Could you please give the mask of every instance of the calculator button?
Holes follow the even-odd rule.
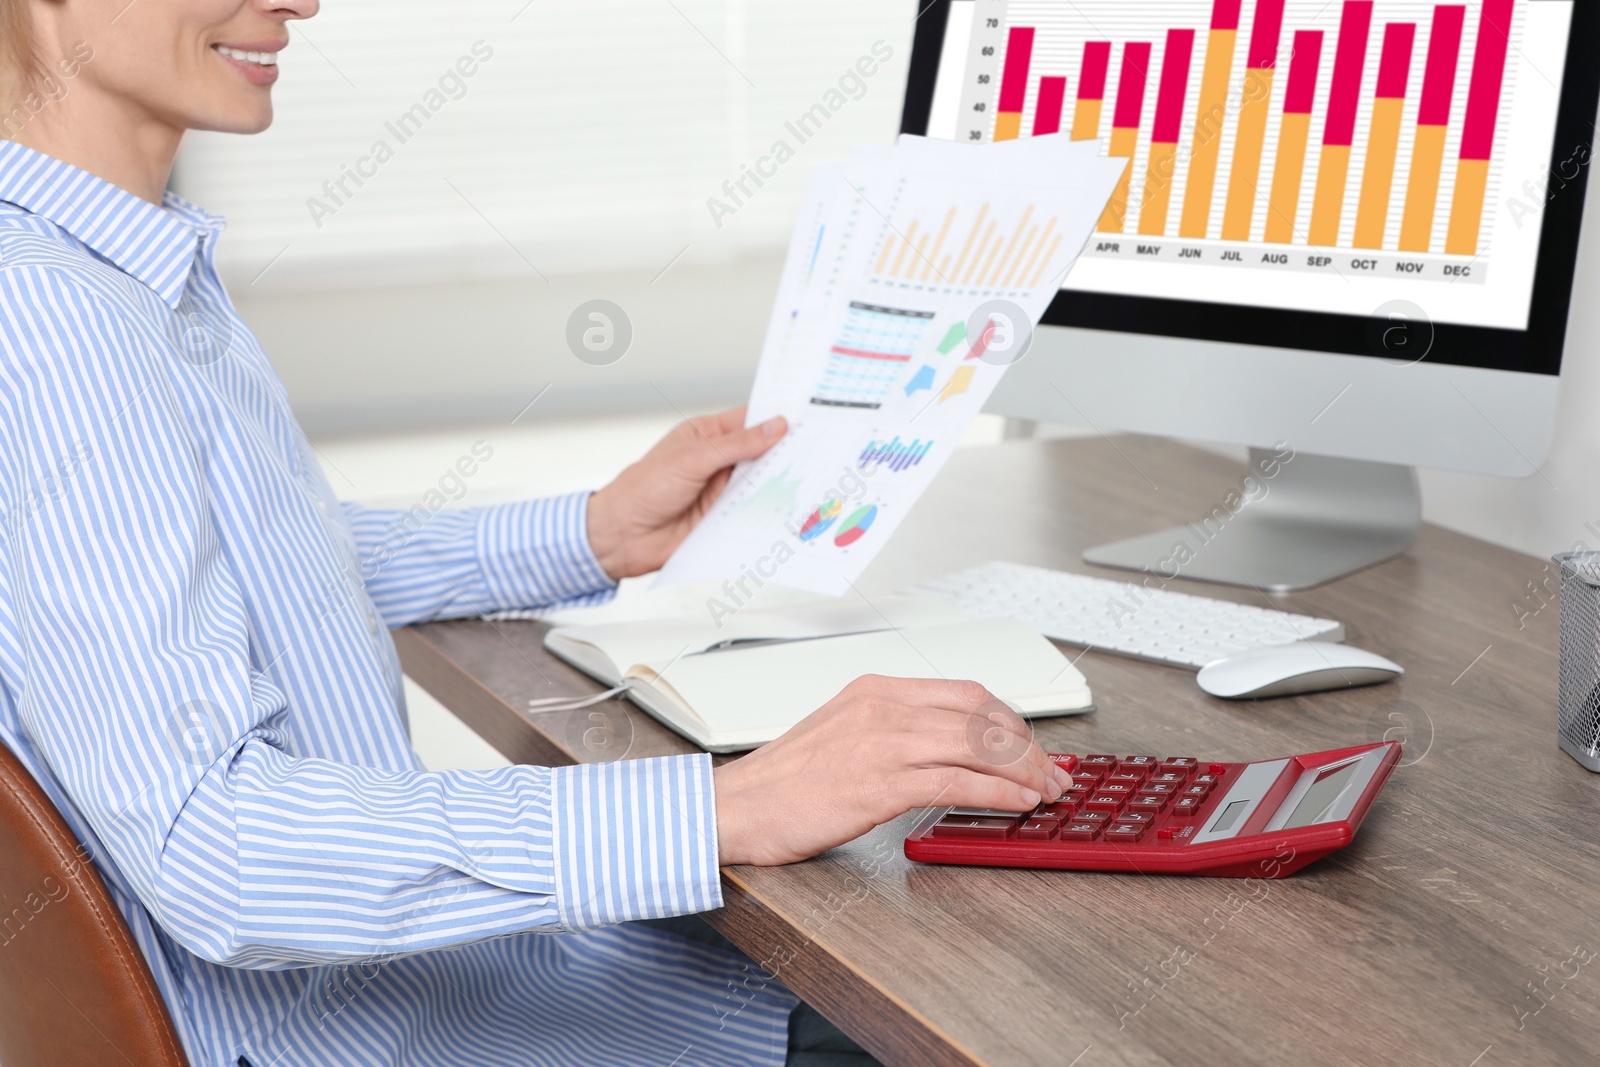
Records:
[[[1110,822],[1113,814],[1102,811],[1088,810],[1079,812],[1077,816],[1071,821],[1081,823],[1092,823],[1100,825]]]
[[[1069,841],[1090,841],[1094,839],[1101,829],[1099,823],[1076,821],[1063,826],[1059,832],[1059,839]]]
[[[1055,803],[1043,805],[1033,813],[1032,818],[1052,818],[1060,821],[1071,820],[1077,812],[1078,805],[1072,802],[1059,801]]]
[[[1119,772],[1102,780],[1100,787],[1104,789],[1114,784],[1126,786],[1136,791],[1143,781],[1143,775],[1125,775]]]
[[[1027,813],[985,808],[953,807],[946,812],[946,817],[999,818],[1013,820]]]
[[[1227,765],[1222,763],[1217,763],[1213,762],[1208,764],[1207,768],[1207,772],[1213,775],[1222,775],[1227,769]]]
[[[1084,804],[1084,810],[1115,813],[1121,810],[1128,798],[1127,794],[1115,794],[1097,793]]]
[[[1143,784],[1138,793],[1170,796],[1177,793],[1180,783],[1151,781]]]
[[[1058,803],[1069,803],[1080,806],[1088,799],[1092,792],[1092,787],[1088,785],[1076,785],[1072,788],[1067,790],[1061,796]]]
[[[1119,824],[1109,828],[1104,832],[1103,839],[1107,842],[1126,844],[1136,843],[1144,834],[1146,827],[1142,825],[1131,825]]]
[[[1193,816],[1199,809],[1202,803],[1201,798],[1185,796],[1178,799],[1174,804],[1172,810],[1172,816]]]
[[[1117,816],[1114,823],[1124,825],[1132,824],[1143,825],[1148,825],[1153,822],[1154,816],[1145,812],[1129,810]]]
[[[1068,754],[1052,753],[1049,758],[1056,763],[1058,767],[1070,774],[1074,773],[1079,764],[1079,759],[1077,755],[1073,754]]]
[[[1102,754],[1085,755],[1080,762],[1080,766],[1086,771],[1093,771],[1108,772],[1118,764],[1117,756]]]
[[[1197,784],[1188,787],[1182,792],[1181,796],[1187,798],[1191,797],[1197,800],[1202,800],[1207,796],[1210,791],[1211,786],[1203,784]]]
[[[1109,779],[1104,781],[1093,791],[1095,795],[1112,795],[1130,796],[1136,792],[1138,788],[1136,783],[1124,781],[1120,782]]]
[[[1198,767],[1197,759],[1190,757],[1170,757],[1161,762],[1161,769],[1169,771],[1180,771],[1186,773],[1191,772]]]
[[[946,817],[934,825],[931,832],[936,836],[966,837],[975,838],[1006,838],[1015,824],[1015,819],[956,817]]]
[[[1158,813],[1164,809],[1171,797],[1164,795],[1138,795],[1127,806],[1127,812],[1139,812]]]
[[[1161,771],[1150,776],[1147,784],[1167,783],[1175,787],[1187,781],[1187,774],[1176,771]]]
[[[1214,786],[1219,780],[1219,776],[1214,774],[1203,774],[1194,778],[1194,784],[1199,785]]]
[[[1049,839],[1055,836],[1061,825],[1060,820],[1050,819],[1030,819],[1023,822],[1017,831],[1018,838],[1027,839]]]
[[[1139,773],[1147,773],[1157,767],[1158,763],[1156,757],[1145,755],[1139,756],[1128,756],[1119,762],[1119,773],[1127,773],[1132,771]]]

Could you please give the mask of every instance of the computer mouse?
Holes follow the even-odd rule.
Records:
[[[1382,656],[1344,644],[1323,642],[1294,642],[1287,644],[1261,647],[1210,663],[1199,671],[1197,681],[1203,692],[1224,699],[1252,699],[1300,694],[1387,682],[1403,674],[1403,668]]]

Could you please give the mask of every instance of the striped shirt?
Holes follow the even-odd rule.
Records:
[[[213,265],[221,221],[170,195],[158,207],[81,170],[11,142],[0,142],[0,738],[30,768],[87,847],[144,952],[195,1066],[781,1064],[792,995],[771,980],[752,980],[735,956],[623,921],[690,913],[720,906],[711,763],[702,755],[568,767],[426,772],[409,747],[398,662],[387,628],[430,619],[607,597],[612,585],[587,546],[585,494],[479,509],[372,510],[336,501],[259,345],[233,309]]]

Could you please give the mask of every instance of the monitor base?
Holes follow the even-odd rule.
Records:
[[[1421,498],[1415,471],[1406,466],[1301,454],[1283,460],[1280,453],[1251,449],[1249,472],[1241,489],[1228,492],[1207,516],[1184,525],[1091,548],[1084,553],[1086,563],[1147,572],[1167,579],[1184,578],[1250,587],[1270,593],[1307,589],[1404,554],[1414,542],[1421,524]]]

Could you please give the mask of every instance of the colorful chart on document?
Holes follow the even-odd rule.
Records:
[[[928,133],[980,143],[1063,131],[1129,160],[1123,178],[1067,288],[1371,314],[1375,280],[1448,318],[1480,325],[1524,325],[1543,204],[1539,194],[1549,177],[1556,106],[1572,5],[1558,0],[1467,0],[1461,3],[1373,0],[952,0]]]

